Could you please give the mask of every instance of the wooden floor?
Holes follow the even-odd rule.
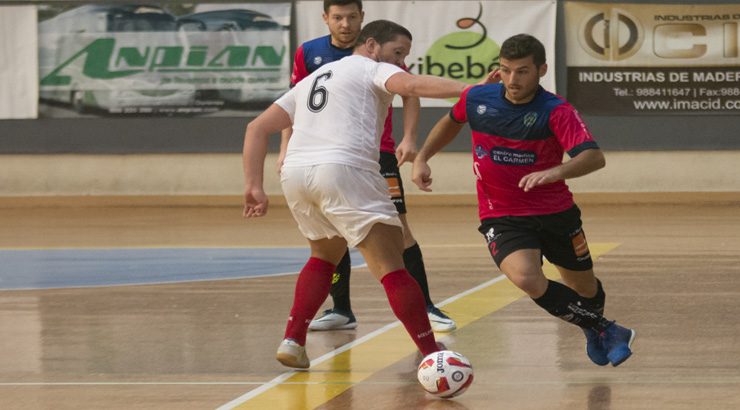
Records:
[[[443,337],[449,348],[465,354],[475,366],[475,382],[465,394],[453,400],[438,400],[424,394],[414,379],[418,358],[411,343],[395,323],[382,291],[363,267],[352,271],[352,302],[359,324],[357,331],[310,333],[307,350],[313,362],[310,372],[290,372],[273,359],[291,303],[295,275],[148,285],[53,289],[0,290],[0,409],[209,409],[224,408],[285,409],[615,409],[740,409],[740,204],[676,205],[582,205],[585,228],[593,252],[601,255],[594,266],[607,291],[607,316],[637,330],[633,357],[618,368],[594,366],[586,357],[582,332],[551,317],[501,279],[477,230],[476,210],[468,206],[412,206],[408,217],[424,253],[433,299],[462,325],[456,332]],[[49,207],[0,209],[0,249],[99,248],[166,248],[305,247],[288,211],[277,206],[265,218],[244,222],[237,207]]]

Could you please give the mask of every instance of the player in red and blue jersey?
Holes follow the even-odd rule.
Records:
[[[420,286],[424,295],[428,316],[434,332],[448,332],[456,329],[456,323],[433,304],[430,295],[426,272],[420,248],[410,229],[406,217],[405,195],[399,168],[405,161],[413,161],[416,154],[417,125],[420,107],[420,103],[418,97],[403,97],[404,135],[397,148],[392,135],[392,107],[389,107],[380,143],[380,172],[388,184],[390,197],[396,208],[404,227],[404,250],[403,255],[405,266]],[[329,29],[329,35],[307,41],[300,45],[296,51],[291,78],[291,87],[323,65],[351,55],[356,40],[359,34],[364,14],[361,0],[325,0],[323,18]],[[308,328],[312,330],[336,330],[356,328],[357,323],[351,308],[349,285],[351,268],[349,250],[337,266],[330,294],[334,303],[334,307],[323,312],[322,316],[312,321]],[[292,131],[289,129],[282,132],[281,148],[277,165],[278,171],[282,165],[290,136]]]
[[[578,208],[564,180],[586,175],[606,165],[603,154],[576,110],[561,97],[546,91],[539,84],[539,78],[546,74],[545,49],[541,42],[530,35],[520,34],[505,40],[500,49],[500,83],[475,86],[465,90],[449,114],[436,124],[417,156],[413,166],[413,180],[422,190],[430,191],[431,171],[427,162],[456,136],[467,121],[472,131],[473,169],[476,178],[481,232],[485,238],[494,261],[507,277],[550,314],[582,328],[586,336],[588,357],[596,364],[617,366],[630,356],[635,332],[603,317],[605,298],[603,286],[595,275]],[[542,270],[542,256],[557,267],[566,285],[547,279]],[[570,160],[563,162],[564,152],[570,156]]]

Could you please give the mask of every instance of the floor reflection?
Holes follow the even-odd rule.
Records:
[[[607,410],[611,409],[611,387],[607,385],[598,385],[591,388],[588,395],[587,410]]]

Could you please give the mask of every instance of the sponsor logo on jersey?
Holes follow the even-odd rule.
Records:
[[[536,154],[535,152],[519,150],[499,146],[491,149],[490,154],[491,159],[497,164],[518,166],[522,165],[526,166],[535,164],[536,160]]]

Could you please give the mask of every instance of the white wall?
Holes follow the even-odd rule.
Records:
[[[38,118],[38,56],[37,33],[37,12],[35,6],[1,6],[0,11],[0,119],[19,119]]]
[[[241,157],[237,154],[152,154],[141,155],[0,155],[0,197],[45,196],[137,195],[242,195]],[[740,192],[740,151],[711,151],[661,152],[607,152],[607,167],[595,173],[568,182],[574,192],[594,193],[643,192]],[[433,195],[466,195],[475,193],[470,154],[464,153],[444,153],[433,158],[431,163],[434,181]],[[274,171],[275,154],[270,154],[266,162],[265,186],[268,193],[280,195],[279,179]],[[402,171],[407,195],[428,195],[418,190],[409,178],[410,167],[404,164]]]

